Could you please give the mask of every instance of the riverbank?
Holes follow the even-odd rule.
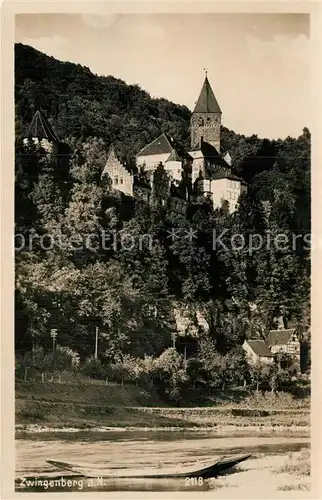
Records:
[[[239,465],[236,473],[217,478],[213,482],[213,497],[224,498],[228,495],[239,497],[250,498],[254,497],[261,498],[266,497],[271,498],[276,497],[276,494],[284,492],[297,492],[301,493],[301,498],[310,497],[309,493],[311,488],[310,467],[310,449],[305,449],[300,451],[286,454],[266,456],[267,455],[258,455]],[[254,471],[256,471],[256,481],[254,481]]]
[[[288,394],[253,394],[240,389],[216,395],[207,406],[175,407],[167,406],[154,395],[134,386],[103,385],[95,384],[67,384],[17,381],[16,386],[16,432],[42,432],[41,429],[52,430],[89,430],[124,429],[207,429],[220,430],[224,428],[233,430],[238,429],[260,429],[272,431],[287,428],[296,432],[310,428],[310,398],[296,398]]]
[[[89,491],[170,491],[175,499],[177,491],[184,490],[186,495],[189,491],[201,491],[205,494],[210,493],[212,497],[275,498],[277,492],[307,490],[310,485],[309,438],[292,435],[288,431],[265,437],[255,433],[243,436],[225,435],[218,437],[215,431],[202,432],[198,431],[186,432],[150,431],[145,433],[136,430],[120,433],[111,431],[105,434],[94,432],[75,434],[59,433],[35,435],[16,440],[16,478],[67,475],[66,471],[61,470],[48,463],[49,459],[101,468],[112,474],[112,478],[104,480],[102,487],[96,490],[90,487]],[[123,469],[127,473],[135,470],[143,475],[148,470],[154,469],[158,473],[163,469],[181,472],[187,469],[198,469],[224,457],[245,455],[250,453],[251,457],[223,475],[200,484],[189,484],[184,480],[167,480],[127,479],[119,480],[113,475],[113,471]]]

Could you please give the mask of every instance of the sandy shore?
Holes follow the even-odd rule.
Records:
[[[310,490],[310,476],[302,474],[301,471],[293,472],[287,472],[288,464],[294,461],[294,457],[300,456],[301,452],[296,453],[254,457],[237,466],[234,472],[205,482],[200,488],[190,488],[185,481],[171,480],[164,484],[161,489],[153,490],[153,498],[167,499],[171,494],[171,498],[197,498],[201,495],[213,498],[241,498],[245,499],[292,498],[314,498]],[[137,482],[133,481],[133,485],[126,488],[126,491],[115,491],[108,489],[102,490],[109,493],[109,498],[122,498],[131,491],[140,495]],[[144,495],[146,495],[145,486],[148,481],[141,480],[143,487]],[[90,489],[86,491],[100,491]],[[118,481],[112,480],[116,485]]]
[[[293,453],[291,456],[288,454],[268,456],[261,456],[251,459],[239,465],[238,469],[235,473],[213,480],[211,494],[215,498],[289,498],[291,497],[308,498],[312,497],[310,490],[310,476],[306,476],[285,472],[280,472],[279,469],[283,468],[289,464],[300,453]]]

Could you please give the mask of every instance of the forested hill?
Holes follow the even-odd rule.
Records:
[[[161,132],[166,132],[188,149],[190,110],[163,99],[153,99],[136,85],[131,86],[111,76],[96,76],[87,68],[49,57],[30,47],[19,44],[15,46],[16,146],[16,165],[15,218],[19,249],[16,253],[16,352],[23,353],[36,346],[48,353],[51,348],[50,329],[57,329],[59,345],[73,349],[83,360],[93,355],[95,331],[100,331],[99,358],[104,365],[127,356],[142,359],[146,353],[172,366],[170,385],[178,388],[178,373],[185,380],[202,379],[201,387],[211,387],[246,369],[242,356],[234,351],[247,338],[262,338],[275,323],[275,317],[283,316],[285,323],[292,321],[298,324],[302,333],[308,327],[310,282],[309,251],[302,239],[310,230],[310,133],[306,127],[299,137],[273,141],[252,136],[246,137],[222,128],[222,150],[230,150],[234,168],[249,184],[249,193],[240,200],[238,210],[231,216],[224,207],[216,210],[203,198],[189,205],[185,216],[174,215],[167,207],[135,206],[130,216],[124,216],[122,199],[99,181],[109,146],[113,142],[119,155],[132,161],[136,152]],[[60,137],[71,148],[68,160],[54,150],[51,155],[40,155],[36,146],[23,147],[19,138],[30,122],[35,106],[42,109]],[[189,338],[187,356],[198,356],[190,366],[183,363],[178,339],[175,353],[167,350],[178,333]],[[137,243],[140,236],[149,234],[154,245],[137,245],[129,252],[121,244],[123,235]],[[116,235],[116,243],[105,248],[101,242],[104,231]],[[95,244],[93,248],[84,246],[76,251],[70,240],[84,242],[89,235]],[[213,243],[213,230],[219,235],[224,231],[224,246]],[[250,238],[255,233],[262,242],[255,252],[251,247]],[[272,244],[272,237],[284,236],[284,248],[278,248]],[[245,240],[245,245],[238,251],[232,243],[236,236]],[[170,240],[169,235],[173,229],[180,231],[181,237]],[[186,236],[192,230],[196,237],[189,241]],[[35,235],[47,236],[44,245]],[[295,246],[293,236],[299,236]],[[192,336],[195,340],[189,352]]]
[[[103,138],[107,144],[113,143],[121,156],[132,157],[145,145],[162,132],[167,133],[188,148],[189,144],[189,130],[190,110],[184,106],[177,105],[164,99],[154,99],[137,85],[128,85],[123,81],[112,76],[96,76],[87,68],[80,65],[67,62],[61,62],[28,46],[15,44],[15,95],[21,130],[28,125],[32,117],[32,106],[41,107],[54,126],[61,139],[70,136],[81,138],[92,136]]]
[[[135,154],[145,145],[163,132],[167,133],[188,150],[190,143],[190,111],[187,107],[178,105],[163,99],[154,99],[137,85],[128,85],[123,81],[112,76],[96,76],[89,69],[78,64],[58,61],[29,46],[16,43],[15,50],[15,77],[16,129],[17,135],[23,133],[30,123],[35,107],[42,109],[62,140],[72,137],[84,140],[89,137],[102,138],[107,146],[113,143],[119,156],[126,159],[129,163],[133,162]],[[284,165],[283,170],[291,170],[294,166],[294,153],[302,158],[304,169],[308,166],[310,155],[310,133],[303,123],[303,135],[296,139],[290,137],[285,140],[271,140],[258,138],[255,132],[250,138],[222,127],[222,151],[230,150],[233,161],[233,167],[250,184],[253,180],[254,176],[273,169],[277,156]],[[269,191],[270,180],[276,181],[279,172],[275,171],[272,175],[268,173],[265,182]]]

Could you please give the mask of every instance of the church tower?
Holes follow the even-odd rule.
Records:
[[[222,113],[218,103],[208,80],[206,72],[205,80],[191,118],[191,146],[192,148],[203,139],[203,141],[213,145],[220,154],[220,137],[221,117]]]

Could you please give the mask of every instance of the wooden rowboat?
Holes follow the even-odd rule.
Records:
[[[53,460],[46,460],[46,462],[61,470],[68,471],[76,475],[88,478],[95,478],[99,477],[108,479],[158,479],[183,478],[200,477],[204,479],[214,478],[220,474],[227,471],[250,457],[251,455],[236,456],[238,457],[223,458],[214,463],[204,467],[192,470],[191,469],[181,470],[177,472],[165,470],[152,469],[150,472],[137,471],[134,470],[126,471],[107,469],[105,465],[98,467],[94,467],[89,464],[75,464]]]

